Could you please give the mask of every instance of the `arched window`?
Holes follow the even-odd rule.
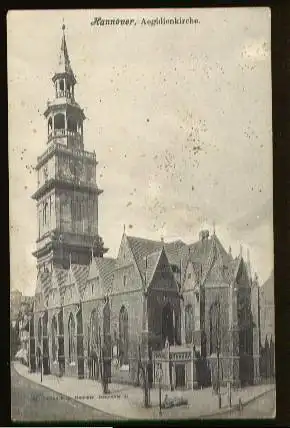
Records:
[[[38,338],[39,344],[42,340],[42,320],[43,319],[39,318],[38,323]]]
[[[64,91],[64,81],[62,78],[59,83],[59,85],[60,91]]]
[[[53,125],[52,121],[52,117],[50,117],[48,121],[48,135],[50,135],[52,131],[52,123]]]
[[[94,353],[94,354],[98,355],[99,351],[101,332],[101,331],[98,313],[96,309],[94,309],[91,314],[90,323],[89,345],[89,352],[90,354]]]
[[[64,373],[65,369],[65,360],[64,341],[64,331],[63,314],[63,310],[61,309],[58,314],[58,354],[59,366],[61,373]]]
[[[252,335],[252,317],[250,296],[247,289],[240,288],[238,291],[237,300],[238,323],[239,325],[239,345],[240,355],[244,355],[247,354],[251,355],[253,350],[252,347],[253,340]]]
[[[119,320],[119,351],[120,365],[127,365],[129,364],[128,351],[129,342],[128,331],[128,313],[125,307],[123,306],[122,306],[120,311]]]
[[[65,118],[63,114],[60,113],[54,116],[54,129],[57,130],[65,129]]]
[[[68,326],[68,347],[69,361],[70,363],[74,361],[75,359],[75,323],[73,315],[72,316],[72,312],[69,317]]]
[[[111,330],[110,332],[111,326],[111,322],[110,324],[111,318],[110,305],[108,299],[103,309],[103,333],[105,352],[107,352],[109,355],[111,343],[111,334],[110,336]]]
[[[189,344],[193,342],[193,338],[194,322],[194,317],[193,308],[191,304],[188,304],[185,309],[185,340],[187,344]]]
[[[46,202],[44,202],[43,209],[43,225],[45,226],[47,224],[48,218],[48,203]]]
[[[220,348],[221,342],[220,317],[220,304],[219,302],[215,302],[211,305],[209,313],[210,329],[210,354],[217,353]]]
[[[57,323],[56,318],[57,317],[53,316],[51,324],[51,328],[52,344],[52,357],[53,361],[56,361],[57,359]]]
[[[77,124],[77,130],[79,134],[82,134],[82,124],[83,123],[79,122]]]
[[[100,360],[99,362],[101,339],[101,329],[99,319],[99,314],[95,308],[91,314],[89,327],[88,344],[88,354],[89,358],[88,362],[89,370],[89,377],[93,379],[99,379],[100,367]]]
[[[77,124],[76,120],[72,117],[68,117],[67,124],[68,130],[71,131],[76,132],[77,130]]]
[[[47,337],[48,335],[48,311],[46,310],[43,317],[43,337]]]

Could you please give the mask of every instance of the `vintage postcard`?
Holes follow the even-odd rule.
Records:
[[[271,14],[269,8],[198,9],[56,10],[12,11],[7,14],[8,62],[11,279],[11,416],[13,421],[94,420],[229,418],[275,418],[275,358],[272,193]]]

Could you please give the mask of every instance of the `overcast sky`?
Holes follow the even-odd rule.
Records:
[[[244,254],[249,247],[253,267],[262,281],[266,280],[273,267],[272,198],[272,149],[270,41],[270,10],[265,8],[245,8],[241,9],[143,10],[137,16],[136,11],[105,11],[101,10],[8,12],[9,140],[11,256],[11,286],[31,295],[35,291],[36,262],[32,255],[37,235],[36,210],[35,202],[30,198],[36,187],[36,174],[31,168],[46,148],[47,127],[43,114],[47,102],[54,94],[51,78],[59,55],[62,34],[61,27],[64,17],[68,49],[72,66],[78,82],[75,94],[87,117],[84,134],[86,150],[95,150],[99,164],[97,168],[97,182],[104,191],[99,200],[99,231],[112,256],[116,256],[125,223],[127,234],[156,239],[164,236],[165,240],[181,238],[187,243],[197,240],[200,229],[216,227],[216,232],[226,249],[231,245],[235,256],[243,244]],[[144,17],[190,16],[200,19],[197,25],[142,26],[139,21]],[[89,25],[95,16],[136,17],[138,25],[130,27],[99,27]]]

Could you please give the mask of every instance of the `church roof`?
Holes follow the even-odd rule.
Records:
[[[56,275],[58,280],[58,284],[60,293],[60,296],[62,297],[64,296],[66,279],[67,279],[68,272],[66,269],[60,268],[55,268]]]
[[[83,292],[85,287],[89,271],[89,266],[86,265],[72,264],[71,268],[75,279],[77,284],[80,295],[82,295]]]
[[[152,280],[155,271],[159,260],[163,251],[163,248],[159,250],[154,252],[143,258],[142,266],[143,270],[141,271],[145,274],[146,272],[146,281],[148,286]]]
[[[45,272],[41,272],[38,279],[37,284],[36,294],[41,293],[42,291],[44,299],[47,299],[51,286],[51,272],[47,272],[49,271]]]
[[[113,272],[116,265],[116,259],[111,258],[107,257],[98,257],[94,258],[96,265],[98,269],[103,282],[104,291],[106,291],[111,283],[113,278]]]
[[[143,238],[136,237],[130,236],[126,236],[134,256],[140,272],[144,272],[145,264],[145,258],[153,253],[160,252],[162,249],[164,247],[169,263],[179,265],[179,262],[181,253],[181,249],[187,245],[183,241],[179,240],[167,243],[161,241],[156,241]]]

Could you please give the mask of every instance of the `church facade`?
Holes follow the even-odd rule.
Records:
[[[29,329],[30,339],[29,358],[31,370],[43,370],[44,374],[55,374],[100,380],[103,364],[105,359],[108,377],[112,381],[136,384],[142,382],[141,365],[147,362],[149,383],[153,386],[157,381],[157,372],[161,367],[163,388],[198,388],[213,384],[231,382],[235,385],[247,385],[259,382],[260,336],[258,278],[252,278],[249,260],[245,261],[242,255],[235,257],[223,247],[215,232],[201,231],[197,240],[189,245],[180,240],[171,242],[155,241],[127,235],[124,229],[117,258],[106,257],[107,249],[98,231],[98,198],[102,192],[96,184],[96,154],[85,151],[83,136],[84,113],[75,99],[75,77],[70,64],[65,35],[63,34],[58,68],[52,79],[55,95],[54,100],[48,103],[45,112],[47,123],[47,149],[37,160],[38,187],[33,196],[36,202],[38,218],[38,234],[35,254],[38,271],[33,313]]]

